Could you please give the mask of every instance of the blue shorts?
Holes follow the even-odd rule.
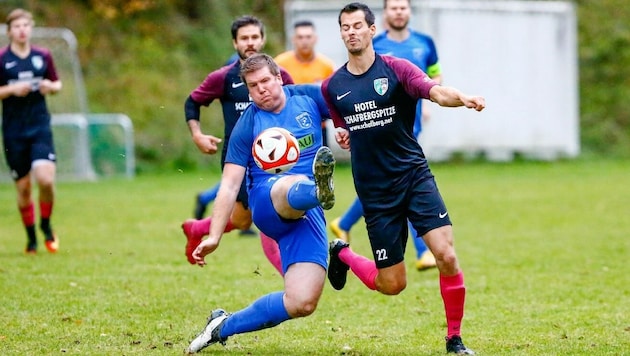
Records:
[[[370,211],[370,209],[365,209],[365,220],[375,263],[378,268],[390,267],[403,261],[408,237],[408,229],[407,220],[409,220],[419,236],[423,236],[427,232],[439,227],[452,224],[449,217],[444,203],[433,177],[428,178],[419,176],[409,184],[407,189],[401,192],[400,204],[393,208]]]
[[[4,137],[4,150],[7,163],[11,171],[11,175],[15,181],[29,174],[33,162],[37,160],[46,160],[56,162],[56,158],[51,127],[43,127],[37,130],[34,134],[27,137]]]
[[[283,271],[285,273],[290,265],[300,262],[309,262],[317,264],[327,269],[328,247],[328,240],[326,230],[326,225],[323,210],[319,207],[308,210],[301,219],[291,220],[283,219],[276,212],[271,199],[271,188],[282,175],[276,175],[254,186],[249,192],[250,206],[254,224],[264,233],[275,240],[279,244]]]

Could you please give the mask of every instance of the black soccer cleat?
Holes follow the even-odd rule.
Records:
[[[202,203],[200,194],[197,194],[195,198],[195,206],[193,211],[193,215],[195,219],[199,220],[203,219],[204,216],[206,211],[207,206]]]
[[[335,202],[334,187],[333,176],[335,165],[335,159],[331,150],[327,146],[322,146],[317,150],[312,169],[317,189],[317,197],[323,210],[329,210],[334,206]]]
[[[327,275],[330,283],[334,289],[339,290],[343,289],[346,283],[349,266],[343,262],[339,258],[339,252],[344,248],[349,247],[349,244],[340,239],[336,239],[331,241],[329,247],[329,252],[330,258]]]
[[[446,349],[447,353],[452,353],[460,355],[474,355],[475,352],[465,347],[462,340],[460,336],[455,335],[450,338],[446,337]]]
[[[201,332],[190,344],[186,351],[189,354],[196,353],[210,345],[218,342],[225,346],[226,338],[220,338],[220,330],[230,314],[222,309],[215,309],[211,314],[204,329]]]

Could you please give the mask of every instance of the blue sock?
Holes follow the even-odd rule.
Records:
[[[284,292],[276,292],[263,296],[247,307],[235,313],[228,317],[220,331],[220,337],[225,338],[237,334],[255,331],[275,326],[285,321],[290,319],[283,303],[283,298]]]
[[[201,193],[200,192],[199,198],[200,202],[204,205],[207,205],[215,199],[217,195],[218,191],[220,187],[220,182],[216,184],[216,185],[209,189]]]
[[[408,220],[408,225],[416,251],[417,257],[419,259],[423,253],[427,250],[427,246],[426,246],[422,237],[423,236],[418,236],[418,234],[409,221]]]
[[[287,200],[289,204],[293,209],[305,211],[309,209],[313,208],[319,205],[319,201],[317,198],[317,193],[316,186],[314,182],[309,180],[301,180],[293,184],[289,190],[287,196]]]
[[[352,227],[364,214],[363,208],[361,203],[359,199],[355,197],[355,199],[351,206],[346,211],[342,216],[339,223],[339,227],[344,230],[350,231]]]

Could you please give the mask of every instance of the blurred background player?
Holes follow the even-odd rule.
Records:
[[[37,252],[37,240],[35,226],[35,208],[31,196],[32,191],[31,180],[35,179],[39,190],[40,229],[45,237],[45,246],[49,252],[54,253],[58,250],[59,241],[50,223],[55,197],[54,185],[56,172],[56,158],[50,121],[51,117],[47,107],[45,96],[59,92],[62,88],[62,83],[59,79],[49,50],[32,46],[30,42],[34,23],[31,13],[22,9],[14,9],[7,17],[6,23],[9,45],[0,51],[0,97],[2,101],[2,128],[5,156],[17,189],[17,203],[27,235],[26,253],[33,254]]]
[[[315,49],[318,39],[315,27],[312,21],[305,20],[296,22],[293,27],[292,43],[293,49],[282,53],[276,56],[275,60],[278,65],[288,71],[296,84],[315,84],[320,83],[332,74],[335,68],[333,61],[321,53],[317,53]],[[328,146],[327,138],[326,121],[322,121],[322,129],[323,145]]]
[[[240,74],[241,65],[245,59],[260,52],[265,43],[265,37],[264,25],[258,18],[248,15],[237,18],[232,24],[231,33],[234,47],[240,59],[231,64],[222,67],[208,74],[204,81],[190,94],[185,103],[185,118],[191,134],[193,141],[201,152],[207,154],[215,154],[218,150],[218,146],[223,140],[215,136],[203,133],[200,124],[200,106],[209,106],[216,98],[221,102],[224,120],[224,139],[221,157],[221,166],[223,167],[232,130],[243,112],[251,103],[247,87],[241,79]],[[225,233],[236,229],[245,230],[250,228],[252,223],[252,217],[248,202],[247,191],[243,182],[231,215],[225,227]],[[192,253],[204,236],[208,234],[211,224],[211,217],[200,220],[188,219],[181,225],[187,240],[185,251],[189,263],[195,264]],[[260,236],[264,253],[275,268],[282,274],[277,244],[261,232]],[[284,83],[289,84],[294,83],[287,71],[281,71],[281,76]]]
[[[407,59],[424,71],[429,77],[440,85],[442,81],[441,70],[435,45],[431,37],[425,34],[414,30],[409,27],[409,22],[411,18],[411,5],[409,0],[384,0],[384,7],[383,18],[385,30],[373,38],[373,46],[376,53]],[[330,229],[336,237],[349,243],[350,237],[350,229],[364,214],[360,201],[357,197],[343,215],[330,222]],[[416,250],[416,260],[415,264],[417,271],[425,270],[436,266],[435,258],[431,252],[426,246],[421,236],[408,224],[413,237],[412,240]],[[413,131],[414,137],[418,138],[422,129],[422,121],[428,119],[427,111],[423,109],[422,104],[423,100],[418,100]]]

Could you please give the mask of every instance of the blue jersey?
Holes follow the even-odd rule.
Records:
[[[374,62],[367,72],[355,76],[347,70],[347,62],[322,84],[322,91],[335,126],[345,128],[349,131],[353,177],[357,193],[367,211],[370,204],[389,199],[391,194],[407,189],[409,177],[422,169],[427,176],[431,175],[423,151],[412,133],[417,100],[421,98],[429,99],[429,91],[436,83],[417,67],[407,60],[389,56],[376,55]]]
[[[441,74],[437,52],[434,42],[430,36],[424,34],[410,29],[410,36],[405,40],[400,42],[392,40],[387,37],[387,31],[381,33],[373,38],[373,46],[376,53],[383,55],[388,55],[406,59],[417,66],[431,77]],[[414,135],[417,137],[421,130],[422,108],[422,99],[417,102],[416,114],[417,126]]]
[[[232,132],[237,121],[245,110],[250,105],[251,101],[247,87],[242,81],[240,77],[240,60],[234,62],[210,73],[205,79],[190,95],[195,102],[201,105],[208,106],[216,99],[220,100],[222,106],[223,116],[225,124],[224,129],[224,144],[222,152],[222,161],[224,159]],[[281,75],[284,84],[292,84],[293,80],[286,70],[281,69]]]
[[[284,174],[303,174],[313,179],[312,165],[316,153],[322,144],[321,121],[329,116],[327,108],[318,85],[291,85],[283,87],[287,100],[285,106],[279,114],[262,110],[253,104],[246,110],[238,121],[232,133],[232,138],[229,143],[226,162],[236,164],[247,168],[248,190],[259,182],[264,181],[273,175],[262,170],[255,164],[251,152],[254,140],[263,130],[273,127],[281,127],[287,129],[297,138],[300,148],[300,157],[296,165]]]
[[[16,56],[8,46],[0,51],[0,86],[25,81],[31,83],[32,91],[24,97],[10,96],[2,100],[2,126],[4,135],[14,137],[28,137],[42,128],[47,128],[50,124],[50,114],[47,108],[45,97],[39,91],[39,83],[44,79],[55,81],[59,80],[50,52],[46,49],[32,46],[29,55],[24,58]]]

